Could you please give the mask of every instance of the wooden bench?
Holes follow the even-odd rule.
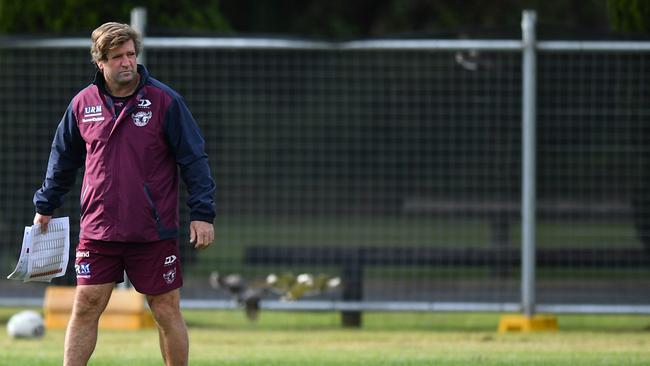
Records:
[[[438,217],[461,218],[482,218],[489,221],[492,233],[492,242],[495,248],[510,246],[510,230],[512,223],[521,220],[521,206],[520,202],[489,200],[460,201],[456,200],[438,200],[423,198],[412,198],[404,200],[401,211],[407,215],[425,215]],[[628,203],[619,201],[601,202],[563,201],[542,201],[537,203],[536,212],[537,219],[592,219],[629,218],[632,214],[632,209]]]
[[[451,200],[416,197],[403,200],[402,212],[407,215],[411,215],[456,218],[478,218],[487,220],[490,227],[492,247],[498,251],[512,247],[511,230],[513,224],[521,221],[521,204],[517,202],[500,200]],[[537,202],[536,213],[537,219],[541,220],[554,219],[552,220],[569,219],[607,220],[614,217],[618,219],[629,219],[632,214],[632,209],[627,202],[617,201],[603,201],[597,202],[558,200],[546,200]],[[505,261],[495,262],[491,272],[501,277],[506,277],[510,275],[510,267]]]

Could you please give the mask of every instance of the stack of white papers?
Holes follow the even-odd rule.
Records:
[[[50,220],[46,233],[41,232],[40,225],[34,225],[30,227],[25,227],[21,251],[16,268],[7,278],[13,280],[49,282],[54,278],[65,275],[69,256],[69,246],[70,230],[68,217],[63,217]]]

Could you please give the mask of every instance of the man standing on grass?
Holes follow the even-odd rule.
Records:
[[[215,188],[204,149],[204,140],[184,101],[174,90],[150,76],[146,68],[136,62],[141,46],[140,36],[129,25],[110,22],[102,25],[92,32],[91,55],[98,69],[94,82],[74,97],[56,131],[44,183],[34,196],[36,211],[34,222],[46,229],[54,210],[62,204],[63,197],[74,183],[77,170],[85,163],[85,173],[81,193],[80,239],[76,251],[77,286],[73,309],[65,339],[64,366],[86,365],[96,345],[99,317],[106,307],[115,284],[122,282],[124,270],[136,290],[145,294],[157,324],[162,355],[166,365],[186,365],[188,361],[188,334],[179,306],[179,288],[183,286],[178,245],[178,205],[179,171],[188,189],[190,213],[190,239],[197,249],[206,249],[214,240],[213,220],[215,216],[213,197]]]

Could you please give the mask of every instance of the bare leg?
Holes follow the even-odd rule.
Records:
[[[65,340],[64,357],[64,366],[85,366],[94,350],[97,339],[98,321],[110,298],[114,284],[112,283],[97,285],[85,285],[77,286],[72,313],[67,329]]]
[[[184,320],[180,311],[180,291],[176,289],[160,295],[147,295],[147,300],[152,311],[158,327],[161,352],[166,366],[184,366],[188,364],[188,359],[189,345],[187,329]]]

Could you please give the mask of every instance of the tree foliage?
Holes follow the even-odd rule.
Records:
[[[623,32],[644,33],[648,33],[650,30],[650,1],[644,0],[607,0],[610,21],[613,29]]]
[[[147,6],[149,30],[164,32],[192,31],[284,34],[333,38],[354,38],[413,33],[439,34],[444,33],[465,33],[472,30],[492,30],[496,32],[518,32],[522,9],[537,9],[539,25],[560,33],[575,30],[596,33],[608,32],[612,30],[630,32],[648,32],[650,28],[650,0],[471,0],[459,1],[437,0],[234,0],[116,0],[106,1],[86,0],[0,0],[0,33],[59,33],[88,32],[105,21],[129,22],[131,9],[138,6]]]
[[[330,0],[326,1],[310,0],[222,0],[220,6],[236,31],[261,33],[301,34],[330,38],[366,37],[412,33],[443,33],[452,32],[459,33],[469,30],[492,29],[496,31],[509,30],[520,32],[521,13],[525,9],[537,9],[540,24],[566,29],[608,30],[606,4],[606,0],[471,0],[459,1],[437,0]]]
[[[229,31],[230,25],[220,12],[218,0],[177,0],[173,1],[161,0],[150,0],[146,1],[128,0],[95,1],[91,0],[62,0],[58,1],[44,0],[31,0],[27,1],[13,0],[0,0],[0,33],[58,33],[87,32],[108,21],[114,21],[126,23],[130,22],[130,11],[134,8],[140,6],[146,6],[148,10],[148,25],[155,27],[220,31]]]

